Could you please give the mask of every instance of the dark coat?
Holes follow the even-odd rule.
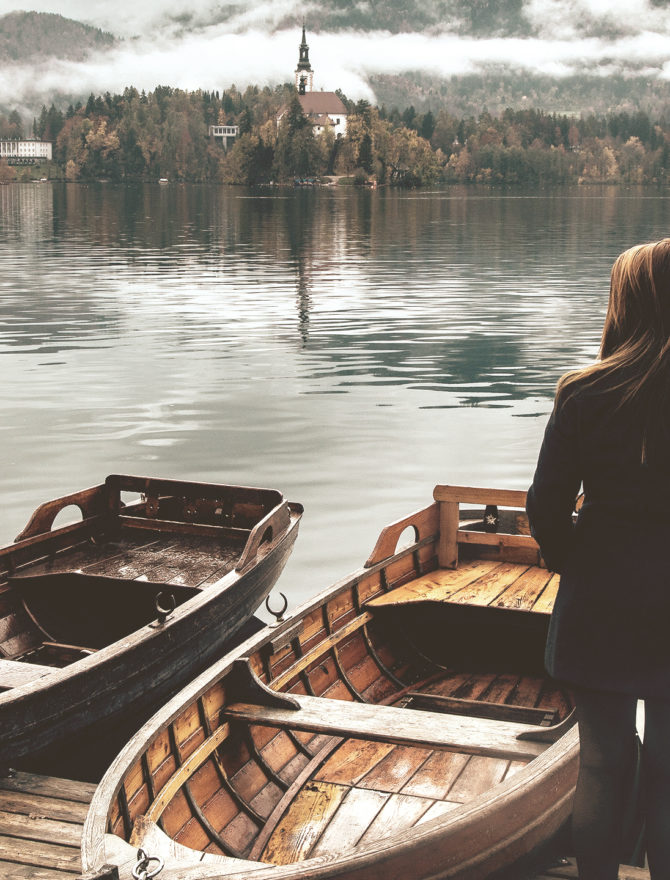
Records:
[[[666,418],[647,439],[647,460],[642,463],[643,417],[633,408],[619,408],[616,391],[581,389],[560,405],[556,405],[547,426],[533,483],[528,492],[527,507],[532,533],[539,544],[547,566],[562,575],[551,621],[545,656],[548,672],[560,680],[586,687],[631,694],[640,697],[670,697],[670,439]],[[585,498],[575,525],[571,516],[581,483]],[[665,410],[664,401],[658,401],[659,409]]]

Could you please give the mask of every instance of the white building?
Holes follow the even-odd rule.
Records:
[[[52,143],[35,139],[17,140],[19,139],[12,139],[10,140],[0,140],[0,159],[14,160],[23,161],[31,164],[38,160],[52,160]]]
[[[214,138],[221,138],[224,148],[227,149],[229,141],[235,139],[239,134],[239,126],[233,125],[209,125],[209,137]]]
[[[295,74],[295,83],[299,99],[303,112],[311,124],[315,135],[320,134],[324,129],[329,128],[333,131],[336,137],[345,136],[347,126],[347,109],[336,92],[313,91],[313,83],[314,75],[309,59],[309,47],[306,41],[305,27],[303,24],[302,35],[302,41],[299,47],[299,59]],[[278,125],[289,107],[283,107],[277,119]]]

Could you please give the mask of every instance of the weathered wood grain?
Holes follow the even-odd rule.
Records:
[[[434,488],[433,497],[437,501],[442,502],[455,501],[465,504],[490,505],[496,505],[507,507],[525,509],[526,495],[524,491],[477,487],[469,487],[445,485],[439,485]]]
[[[463,563],[456,569],[438,569],[415,579],[380,596],[375,597],[366,603],[366,607],[379,607],[400,605],[408,603],[427,601],[441,602],[450,598],[455,592],[485,576],[494,573],[502,563],[490,561],[469,561]]]
[[[553,574],[546,569],[537,567],[531,567],[519,579],[511,584],[493,603],[497,607],[527,610],[531,610],[537,601],[539,596],[546,587]]]
[[[314,776],[316,780],[326,781],[351,785],[355,785],[394,749],[393,744],[353,739],[347,739],[328,759]]]
[[[18,863],[24,865],[33,865],[40,868],[52,868],[64,871],[78,872],[81,866],[79,848],[32,840],[25,840],[0,834],[0,860]]]
[[[378,841],[411,827],[430,809],[433,803],[432,799],[402,794],[391,794],[360,839],[357,845],[364,845]]]
[[[68,822],[83,823],[88,811],[88,805],[68,800],[9,791],[0,791],[0,810],[10,812],[27,815],[31,814],[44,816]]]
[[[451,602],[478,606],[489,605],[507,588],[514,583],[529,569],[526,565],[504,562],[494,570],[482,576],[461,589],[453,593],[450,597]]]
[[[553,574],[547,585],[535,603],[532,610],[539,613],[543,613],[547,614],[551,613],[557,593],[560,581],[560,575]]]
[[[23,815],[0,810],[0,835],[52,843],[64,846],[71,846],[78,849],[80,845],[82,828],[81,824],[59,821],[46,817],[41,817],[33,814]]]
[[[362,837],[388,800],[389,794],[373,790],[354,788],[349,791],[334,816],[328,824],[310,855],[315,856],[322,854],[331,855],[335,853],[343,852],[357,845]]]
[[[455,752],[445,752],[441,751],[432,753],[428,759],[402,788],[402,794],[435,800],[445,800],[451,787],[460,775],[470,759],[467,755]]]
[[[261,861],[280,865],[300,861],[308,857],[314,845],[337,810],[341,802],[350,789],[346,787],[323,782],[313,782],[304,786],[291,805],[290,809],[278,824],[261,857]]]
[[[286,725],[300,729],[388,742],[458,750],[470,754],[519,759],[536,757],[544,750],[535,743],[517,741],[516,736],[524,730],[524,725],[481,719],[473,719],[456,716],[439,716],[418,710],[410,712],[392,707],[327,700],[321,698],[293,695],[300,708],[295,710],[241,703],[234,703],[224,708],[226,718],[242,719],[254,724]]]
[[[392,751],[358,782],[358,787],[392,793],[401,791],[423,765],[432,754],[431,750],[407,746],[395,746]]]
[[[41,677],[54,672],[52,667],[4,659],[0,659],[0,688],[14,688],[32,682]]]
[[[24,865],[8,862],[0,859],[0,877],[4,880],[68,880],[68,878],[78,878],[80,875],[80,869],[76,869],[64,871],[55,869],[39,867],[32,865]]]
[[[450,789],[447,796],[450,801],[466,803],[490,789],[502,780],[510,763],[504,759],[476,756],[472,756]]]

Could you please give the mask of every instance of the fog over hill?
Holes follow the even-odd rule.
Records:
[[[670,92],[670,0],[380,0],[270,0],[226,2],[191,0],[185,13],[183,0],[155,0],[143,5],[132,0],[33,0],[30,10],[69,17],[123,38],[114,43],[91,43],[77,58],[53,41],[51,59],[42,52],[17,54],[9,66],[6,51],[0,71],[0,104],[30,111],[60,96],[61,102],[107,91],[121,92],[127,84],[150,90],[160,83],[190,89],[224,89],[230,85],[273,85],[292,79],[303,16],[305,16],[316,89],[342,89],[347,95],[389,105],[446,108],[454,112],[477,112],[485,105],[492,113],[507,106],[533,106],[560,112],[639,108],[664,113]],[[0,14],[19,10],[19,2],[0,0]],[[0,17],[0,38],[8,20]]]

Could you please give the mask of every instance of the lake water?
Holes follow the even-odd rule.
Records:
[[[525,489],[530,482],[555,383],[562,372],[595,357],[607,298],[609,269],[615,256],[629,245],[669,234],[670,200],[652,190],[576,189],[529,193],[453,187],[431,191],[278,190],[217,187],[25,184],[0,187],[0,354],[3,372],[0,405],[0,541],[11,542],[39,502],[100,482],[108,473],[120,472],[274,487],[306,506],[300,537],[280,585],[293,605],[363,564],[383,525],[429,503],[437,482]]]

